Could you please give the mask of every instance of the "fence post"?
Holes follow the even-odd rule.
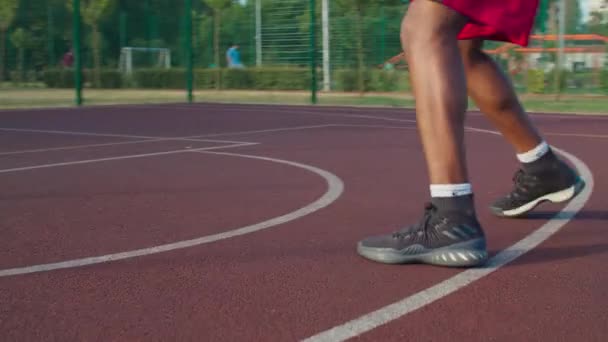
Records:
[[[193,34],[192,23],[192,0],[186,0],[186,12],[185,16],[186,24],[186,41],[185,39],[186,46],[187,88],[187,97],[188,103],[193,103],[193,59],[192,38]]]
[[[316,4],[315,0],[309,0],[309,4],[310,9],[309,13],[310,17],[310,58],[311,80],[311,103],[315,105],[318,101],[317,96],[317,71],[316,73],[317,66],[316,55],[317,57],[316,38]]]
[[[565,24],[566,16],[566,0],[560,0],[559,5],[559,11],[558,46],[558,53],[556,67],[555,72],[556,99],[559,100],[562,91],[561,86],[562,82],[564,82],[563,77],[565,77],[562,72],[562,68],[564,63],[565,56],[564,58],[565,39],[564,41],[565,30],[566,22]]]
[[[329,0],[322,0],[322,25],[323,47],[322,49],[323,53],[323,90],[327,92],[331,90],[331,76],[330,53],[330,15]]]
[[[73,0],[73,40],[74,68],[75,89],[76,95],[75,100],[75,104],[80,107],[83,103],[82,92],[82,65],[81,42],[81,21],[80,4],[80,0]]]
[[[55,49],[55,44],[54,37],[55,39],[54,26],[54,21],[53,10],[50,2],[47,6],[47,33],[48,55],[48,59],[49,67],[54,67],[56,62]]]
[[[256,57],[256,66],[261,67],[263,62],[262,49],[262,7],[261,0],[256,0],[255,7],[255,31],[256,31],[255,35]]]
[[[385,15],[385,10],[383,5],[381,5],[381,9],[380,16],[381,23],[380,52],[381,60],[379,64],[383,64],[386,60],[386,23],[387,21]]]
[[[120,15],[119,32],[120,48],[126,47],[127,45],[127,13],[123,10],[121,10]]]

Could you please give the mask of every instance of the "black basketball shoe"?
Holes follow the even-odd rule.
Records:
[[[512,191],[504,197],[497,200],[490,208],[493,213],[502,217],[516,217],[521,216],[530,211],[540,204],[547,201],[555,203],[559,203],[571,200],[582,191],[585,186],[584,180],[577,174],[575,170],[559,159],[556,158],[541,169],[535,170],[528,170],[524,167],[517,171],[513,179],[514,183],[514,187]]]
[[[416,224],[394,233],[365,239],[358,244],[358,253],[365,258],[382,263],[392,264],[415,263],[423,263],[442,266],[459,267],[469,267],[483,264],[487,259],[486,242],[484,233],[474,213],[460,210],[440,210],[434,205],[429,203],[426,207],[423,218]]]

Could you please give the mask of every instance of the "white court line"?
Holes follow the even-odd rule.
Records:
[[[269,113],[267,112],[282,114],[292,114],[297,115],[301,114],[306,115],[324,116],[335,117],[342,117],[360,119],[371,119],[369,120],[378,119],[388,121],[415,123],[418,121],[412,119],[392,118],[379,116],[360,114],[355,114],[343,113],[338,111],[330,112],[316,112],[312,110],[308,110],[307,107],[301,108],[297,106],[293,106],[293,109],[289,109],[284,107],[280,108],[253,108],[246,106],[239,107],[234,106],[226,108],[245,112],[258,113]],[[194,110],[207,109],[201,106],[197,107],[175,106],[171,108]],[[374,110],[374,108],[369,108],[370,112]],[[217,108],[213,109],[217,111]]]
[[[297,110],[306,109],[335,110],[347,110],[351,109],[356,111],[391,110],[407,110],[412,111],[416,108],[407,106],[401,107],[377,106],[343,106],[317,105],[313,108],[309,105],[298,105],[246,103],[240,104],[221,102],[199,102],[189,105],[182,102],[171,103],[170,101],[156,104],[124,104],[92,105],[84,107],[65,106],[49,107],[20,108],[0,109],[0,115],[18,112],[72,111],[91,110],[108,109],[120,110],[129,109],[166,109],[199,110],[217,109],[217,107],[221,107],[233,109],[244,109],[253,112],[265,112],[277,110],[273,106],[280,107],[284,109],[290,106]],[[562,119],[566,118],[585,119],[604,119],[608,120],[608,112],[603,113],[575,112],[544,112],[531,110],[527,110],[528,114],[537,118],[549,118]],[[477,116],[483,116],[484,114],[480,112],[478,108],[471,108],[468,113]]]
[[[150,139],[129,141],[95,144],[77,145],[56,147],[50,148],[44,148],[25,150],[21,150],[5,152],[0,152],[0,156],[21,154],[34,153],[48,152],[68,150],[83,149],[95,147],[120,146],[119,145],[136,144],[154,142],[159,142],[169,140],[171,140],[163,138],[161,139]]]
[[[576,157],[564,151],[555,149],[573,163],[587,183],[587,187],[561,211],[553,218],[534,232],[510,247],[504,250],[489,260],[484,268],[470,269],[429,288],[388,306],[310,337],[305,341],[342,341],[362,334],[397,319],[446,296],[490,274],[520,257],[533,249],[556,233],[571,220],[584,206],[591,196],[594,186],[593,175],[586,165]],[[52,269],[81,266],[62,263],[50,264]],[[112,261],[103,259],[88,258],[84,260],[87,264]],[[27,268],[15,269],[8,271],[21,270],[28,270],[24,273],[44,271],[47,265],[42,265],[42,269],[38,268],[33,270]],[[498,135],[497,132],[481,129],[467,127],[468,130]],[[373,117],[373,119],[402,122],[404,120],[382,117]],[[119,258],[125,255],[121,252]],[[0,270],[0,276],[4,275]],[[127,256],[134,257],[139,255]]]
[[[202,138],[210,137],[235,136],[262,133],[268,133],[322,128],[339,127],[385,128],[388,129],[410,129],[417,130],[416,126],[396,126],[376,125],[354,124],[329,124],[305,126],[286,127],[280,128],[261,130],[240,131],[220,133],[205,134],[193,136],[166,138],[160,138],[146,137],[145,140],[83,145],[68,146],[4,152],[0,152],[0,156],[30,153],[49,152],[53,151],[83,149],[87,148],[96,147],[113,146],[144,143],[181,140],[185,141],[229,143],[241,143],[241,142],[221,140],[199,140]],[[552,136],[560,136],[608,139],[608,135],[585,134],[569,133],[558,133],[548,132],[543,135]],[[101,135],[97,133],[62,131],[50,131],[32,130],[41,133],[81,135],[93,135],[98,136]],[[471,131],[488,132],[492,131],[468,127],[467,129]],[[143,138],[145,137],[127,135],[120,135],[117,137],[127,138]],[[395,121],[393,118],[379,117],[373,117],[385,121]],[[0,130],[13,130],[24,131],[21,129],[12,129],[0,128]],[[103,136],[109,136],[116,137],[114,134],[101,134]]]
[[[272,129],[241,131],[206,134],[193,136],[170,138],[157,138],[127,135],[121,135],[97,133],[45,130],[16,129],[0,128],[0,130],[16,131],[20,132],[24,131],[38,133],[76,135],[113,137],[143,139],[134,141],[119,142],[95,144],[67,146],[52,148],[46,148],[4,152],[0,152],[0,156],[30,153],[50,152],[53,151],[82,149],[93,147],[97,147],[122,145],[153,142],[170,141],[186,141],[203,142],[226,143],[246,143],[233,141],[201,139],[207,137],[231,136],[235,136],[260,133],[265,133],[324,128],[340,126],[352,126],[347,124],[325,124],[323,125],[285,127]],[[357,127],[373,127],[370,125],[357,125]],[[391,128],[388,125],[383,128]]]
[[[479,280],[505,266],[538,246],[552,236],[573,219],[576,214],[583,208],[588,201],[593,191],[594,185],[594,179],[592,173],[585,163],[573,155],[554,147],[554,149],[573,163],[587,183],[586,188],[554,217],[535,231],[513,245],[502,251],[489,260],[483,268],[475,268],[464,271],[431,287],[414,294],[394,303],[317,334],[304,340],[306,342],[344,341],[356,337],[404,316],[451,294]],[[485,133],[497,134],[497,132],[489,131]],[[471,129],[482,132],[486,130]]]
[[[608,135],[594,134],[565,133],[547,132],[543,132],[543,135],[552,136],[580,137],[585,138],[593,138],[608,139]],[[414,126],[397,126],[375,125],[368,125],[346,124],[336,124],[331,126],[356,127],[380,128],[395,129],[406,129],[417,130],[418,128]],[[497,132],[489,130],[470,127],[466,127],[466,130],[476,132],[489,133],[494,134]]]
[[[232,132],[205,134],[193,136],[166,138],[157,138],[140,136],[82,132],[45,130],[16,129],[4,128],[0,128],[0,130],[24,132],[24,131],[37,133],[58,134],[74,135],[95,136],[114,137],[138,139],[144,139],[144,140],[82,145],[67,146],[26,150],[4,152],[0,152],[0,156],[30,153],[49,152],[53,151],[83,149],[93,147],[98,147],[146,143],[150,142],[173,141],[213,142],[216,143],[247,143],[234,141],[201,139],[208,137],[235,136],[262,133],[267,133],[323,128],[338,127],[353,127],[376,128],[402,128],[397,126],[397,127],[377,125],[336,124],[317,125],[288,127],[260,130],[238,131]]]
[[[559,133],[550,132],[546,133],[542,133],[546,135],[558,136],[575,137],[592,138],[596,138],[607,139],[608,135],[592,134],[588,134],[568,133]]]
[[[257,145],[257,143],[238,143],[240,144],[235,144],[202,148],[189,149],[185,148],[177,150],[172,150],[170,151],[131,155],[94,159],[74,161],[57,163],[43,164],[24,167],[5,169],[0,169],[0,174],[24,171],[57,167],[66,166],[86,164],[101,162],[121,160],[140,158],[175,154],[189,152],[207,151],[248,146]]]
[[[225,143],[231,144],[248,143],[243,141],[234,141],[210,139],[196,139],[197,136],[177,137],[169,137],[147,136],[133,135],[121,134],[103,133],[87,132],[73,131],[51,130],[31,129],[9,128],[0,128],[0,131],[24,132],[27,133],[43,133],[50,134],[71,135],[86,136],[109,137],[139,139],[148,139],[152,140],[157,139],[161,139],[181,141],[200,142]]]
[[[187,110],[205,110],[210,109],[204,105],[217,108],[210,108],[216,110],[220,107],[237,110],[241,110],[255,113],[258,112],[266,113],[270,111],[279,113],[290,114],[298,114],[293,112],[295,111],[305,114],[326,115],[344,115],[349,116],[348,112],[343,114],[339,111],[320,113],[315,113],[306,109],[315,109],[305,105],[300,106],[296,105],[292,105],[293,109],[286,109],[290,105],[256,104],[246,104],[238,105],[226,103],[201,102],[196,104],[193,108],[179,104],[172,106],[172,108]],[[536,119],[581,119],[600,120],[598,119],[608,120],[608,112],[604,113],[578,113],[572,112],[556,113],[532,111],[527,111],[528,114]],[[414,111],[415,107],[400,107],[396,109],[393,107],[364,107],[338,106],[337,108],[343,111],[350,109],[358,112],[366,110],[371,111],[379,109],[384,111],[393,109],[402,111]],[[467,115],[480,116],[486,116],[477,109],[471,109],[467,111]],[[321,110],[335,110],[336,106],[316,106]],[[372,116],[364,115],[365,119],[377,118],[377,116]],[[141,105],[151,109],[156,108],[152,105]],[[403,115],[403,113],[394,112],[388,114]],[[274,105],[281,108],[272,108]],[[412,112],[407,113],[408,114],[416,114]]]
[[[330,205],[340,197],[344,190],[344,183],[340,178],[328,171],[309,165],[285,160],[266,157],[232,153],[195,151],[201,153],[237,157],[264,161],[286,165],[308,171],[321,177],[327,182],[327,191],[319,198],[313,202],[301,208],[287,214],[258,223],[220,233],[193,239],[147,248],[99,256],[71,260],[54,263],[35,265],[10,269],[0,270],[0,277],[4,277],[77,267],[110,262],[155,254],[192,247],[227,239],[252,233],[267,229],[290,222],[318,211]]]
[[[283,127],[279,128],[258,130],[241,131],[218,133],[204,134],[195,137],[197,138],[201,138],[221,136],[234,136],[251,134],[262,133],[280,132],[287,131],[303,130],[321,128],[325,128],[335,126],[335,124],[324,124],[320,125],[301,126],[287,127]]]
[[[608,138],[608,135],[585,134],[569,133],[562,133],[544,132],[543,135],[552,136],[564,136],[573,137],[594,138]],[[465,128],[470,131],[500,135],[497,132],[490,130],[470,127]]]
[[[350,127],[373,128],[402,129],[416,128],[415,127],[399,126],[374,125],[356,124],[351,124],[336,123],[332,124],[315,125],[307,126],[303,126],[287,127],[270,129],[262,130],[240,131],[208,134],[196,136],[202,138],[206,137],[225,136],[233,136],[253,134],[262,133],[270,133],[300,130],[337,127]]]

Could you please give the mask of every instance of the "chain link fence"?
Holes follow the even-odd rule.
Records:
[[[152,0],[132,1],[120,0],[3,0],[0,10],[0,88],[4,94],[3,101],[15,106],[71,104],[73,97],[76,52],[80,52],[85,103],[179,102],[187,100],[188,75],[192,75],[192,93],[195,101],[220,100],[243,102],[274,96],[287,102],[293,97],[309,102],[308,92],[313,88],[321,90],[320,97],[346,93],[360,94],[393,93],[399,95],[409,92],[407,65],[401,55],[399,33],[402,18],[407,9],[407,1],[285,0],[178,0],[174,1]],[[541,8],[531,45],[526,48],[490,41],[485,48],[512,78],[518,91],[523,94],[608,95],[608,13],[600,6],[586,13],[572,14],[578,7],[567,6],[562,64],[558,68],[560,40],[558,35],[559,1],[545,0]],[[74,40],[73,1],[79,1],[81,25],[79,47]]]

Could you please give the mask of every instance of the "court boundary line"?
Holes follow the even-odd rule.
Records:
[[[203,142],[216,143],[222,142],[225,143],[248,143],[233,141],[203,139],[208,137],[234,136],[265,133],[283,132],[290,131],[337,127],[350,127],[403,129],[410,128],[403,126],[369,125],[346,124],[337,123],[333,124],[328,124],[304,126],[281,127],[269,129],[258,130],[238,131],[219,133],[215,133],[178,137],[145,138],[138,136],[129,136],[123,135],[117,136],[111,133],[98,133],[90,132],[39,130],[19,129],[18,133],[25,130],[32,133],[76,135],[89,136],[104,136],[128,139],[142,139],[140,140],[134,140],[94,144],[72,145],[35,149],[0,152],[0,156],[34,153],[40,153],[58,151],[83,149],[99,147],[117,146],[124,145],[171,141]],[[0,128],[0,130],[11,130],[15,130],[11,128]]]
[[[223,143],[233,144],[236,143],[246,143],[243,141],[217,140],[218,139],[196,139],[201,135],[181,137],[171,137],[147,136],[123,134],[107,133],[86,132],[78,131],[51,130],[18,128],[14,128],[0,127],[0,131],[31,133],[56,134],[61,135],[97,136],[98,137],[109,137],[129,139],[143,139],[141,140],[150,139],[150,140],[157,139],[162,139],[179,141],[198,142]]]
[[[416,126],[395,126],[354,124],[338,123],[324,124],[303,126],[281,127],[269,129],[227,132],[203,134],[178,137],[160,137],[105,133],[70,131],[11,128],[6,128],[0,127],[0,131],[6,131],[30,133],[91,136],[123,138],[124,139],[142,139],[140,140],[78,145],[67,146],[0,152],[0,156],[25,154],[30,153],[39,153],[56,151],[86,149],[89,148],[151,143],[154,142],[177,141],[238,144],[247,142],[210,139],[204,139],[210,137],[234,136],[265,133],[282,132],[289,131],[336,127],[354,127],[377,128],[404,129],[417,129]],[[549,136],[577,137],[595,139],[608,139],[608,135],[596,134],[588,134],[553,132],[545,132],[544,135]],[[394,118],[378,116],[356,115],[344,114],[343,117],[347,117],[369,119],[376,119],[384,121],[406,122],[410,123],[412,120]],[[466,127],[467,130],[474,131],[490,131],[471,127]]]
[[[271,107],[290,107],[296,109],[344,110],[392,110],[396,109],[410,111],[414,111],[416,107],[404,106],[395,107],[393,106],[362,106],[342,105],[323,105],[297,104],[257,103],[238,103],[222,102],[203,101],[190,104],[182,102],[142,103],[105,104],[89,105],[81,107],[76,107],[71,105],[50,107],[38,107],[24,108],[20,107],[0,109],[0,115],[23,112],[29,112],[36,113],[46,111],[69,111],[109,109],[123,110],[128,109],[161,109],[165,108],[189,110],[205,108],[205,106],[212,106],[242,109],[238,106],[259,109],[263,111],[276,110]],[[595,119],[608,119],[608,112],[546,112],[534,110],[526,110],[526,113],[539,118],[553,118],[557,119],[570,118]],[[469,108],[467,113],[479,116],[483,115],[478,108]]]
[[[111,161],[134,159],[168,155],[192,152],[207,151],[222,149],[242,147],[257,145],[259,143],[241,143],[239,144],[224,145],[218,146],[208,147],[189,149],[191,148],[185,148],[176,150],[128,155],[110,157],[93,159],[72,161],[67,162],[51,163],[34,165],[22,167],[4,169],[0,169],[0,174],[11,173],[41,169],[44,169],[57,167],[79,165]]]
[[[186,103],[141,104],[123,105],[127,108],[126,106],[145,109],[150,108],[168,107],[178,109],[188,110],[197,109],[203,109],[207,106],[222,107],[231,108],[240,110],[245,109],[250,109],[263,112],[276,111],[275,106],[279,109],[291,110],[287,107],[299,110],[310,110],[319,109],[325,111],[329,111],[334,110],[339,111],[356,110],[354,111],[393,110],[404,110],[409,114],[414,114],[416,107],[401,106],[397,107],[385,106],[354,106],[316,105],[313,107],[310,105],[262,103],[237,103],[215,102],[197,102],[191,107]],[[547,112],[531,110],[526,110],[526,113],[537,118],[546,118],[559,119],[570,118],[593,119],[608,119],[608,112],[601,113],[587,112]],[[467,115],[485,116],[478,108],[471,108],[467,110]],[[121,104],[115,107],[120,109]],[[95,106],[91,106],[87,108],[95,108]],[[49,110],[56,110],[53,107]],[[37,108],[32,108],[37,111]]]
[[[554,150],[572,162],[581,175],[586,180],[587,185],[583,191],[547,222],[512,245],[500,251],[481,268],[468,269],[451,277],[395,302],[323,331],[302,340],[304,342],[327,342],[344,341],[356,337],[392,322],[454,293],[478,281],[495,272],[533,250],[558,232],[566,225],[582,210],[589,200],[593,192],[594,186],[594,178],[592,172],[585,163],[572,154],[553,146]],[[496,135],[501,135],[494,131],[472,128],[474,131]]]
[[[0,152],[0,156],[17,155],[22,154],[39,153],[60,151],[64,151],[102,147],[118,146],[134,144],[139,144],[155,142],[171,141],[163,138],[164,139],[155,139],[135,140],[116,142],[93,144],[73,145],[69,146],[67,145],[55,147],[44,148],[23,150],[8,151],[4,152]]]

